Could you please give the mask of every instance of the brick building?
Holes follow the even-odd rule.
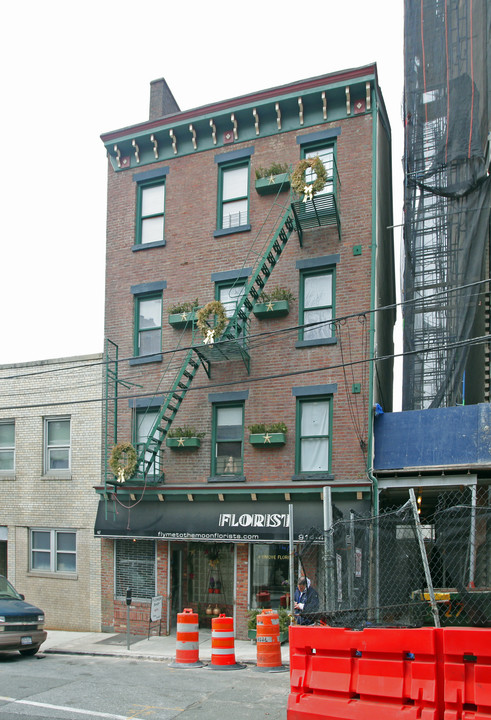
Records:
[[[323,527],[323,488],[330,488],[333,515],[370,511],[373,406],[392,409],[392,360],[369,361],[391,355],[394,309],[380,310],[394,302],[390,129],[374,65],[301,81],[182,112],[163,79],[152,82],[149,121],[102,135],[109,158],[106,297],[107,365],[105,435],[106,470],[98,490],[100,501],[95,533],[101,538],[103,557],[102,594],[103,627],[116,630],[125,628],[125,591],[133,590],[132,630],[146,631],[151,596],[163,595],[163,620],[168,631],[184,606],[196,609],[204,626],[215,610],[234,614],[239,638],[246,633],[246,611],[265,602],[276,607],[287,602],[289,510],[293,509],[294,542],[302,542],[311,527]],[[119,483],[108,467],[114,443],[124,471]],[[322,568],[307,569],[315,585],[322,585]],[[318,180],[316,194],[305,196],[302,189]],[[124,452],[124,442],[136,448],[136,470],[129,450]]]
[[[0,366],[2,405],[0,412],[0,570],[28,600],[45,610],[47,629],[98,631],[101,625],[100,574],[100,545],[93,535],[94,520],[98,504],[91,487],[99,482],[101,463],[101,436],[102,354],[97,354]]]

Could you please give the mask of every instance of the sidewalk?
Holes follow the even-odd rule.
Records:
[[[126,634],[91,632],[78,632],[49,630],[47,639],[40,648],[40,653],[52,653],[82,655],[121,656],[126,657],[166,661],[170,662],[175,660],[176,640],[175,634],[167,636],[152,636],[148,639],[144,636],[130,636],[130,650],[127,649],[127,639]],[[256,644],[249,640],[235,640],[235,652],[236,662],[257,665],[257,653]],[[199,629],[199,660],[204,663],[211,663],[211,629]],[[282,665],[289,666],[289,647],[287,642],[281,645]]]

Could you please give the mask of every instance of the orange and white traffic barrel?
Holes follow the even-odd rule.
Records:
[[[228,670],[241,669],[246,666],[236,663],[235,654],[235,648],[233,618],[228,617],[224,614],[220,614],[217,618],[212,618],[212,640],[211,663],[208,667],[215,670]]]
[[[279,617],[277,612],[271,609],[263,609],[261,613],[257,615],[256,623],[257,663],[256,669],[261,671],[278,672],[287,671],[286,667],[282,665],[279,623]]]
[[[170,664],[171,667],[190,668],[200,667],[204,664],[199,661],[199,635],[198,614],[193,612],[192,608],[185,608],[182,613],[177,613],[176,652],[176,661]]]

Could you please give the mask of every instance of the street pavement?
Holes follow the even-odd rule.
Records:
[[[148,638],[144,636],[130,636],[130,645],[127,649],[127,634],[92,632],[80,632],[48,630],[48,637],[41,647],[40,653],[51,653],[77,655],[121,656],[130,658],[174,662],[176,653],[176,635],[163,636],[153,635]],[[257,645],[250,640],[235,640],[235,656],[237,664],[257,665]],[[210,663],[212,647],[211,638],[211,629],[199,629],[199,660],[204,663]],[[281,647],[282,664],[287,671],[289,665],[289,645],[285,642]]]

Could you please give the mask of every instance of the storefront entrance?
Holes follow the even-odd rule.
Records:
[[[200,627],[211,627],[211,619],[222,613],[232,616],[235,602],[235,589],[234,576],[235,558],[234,545],[230,543],[212,543],[184,542],[171,544],[171,602],[172,626],[174,627],[177,620],[177,614],[182,612],[184,608],[191,607],[198,613]]]

